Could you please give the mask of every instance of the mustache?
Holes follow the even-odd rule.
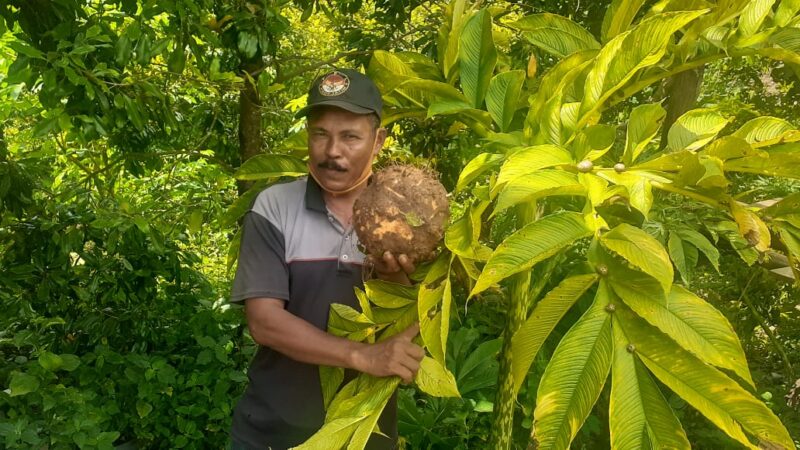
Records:
[[[335,171],[345,172],[348,170],[347,169],[336,162],[332,160],[326,160],[317,164],[318,167],[324,169],[337,170]]]

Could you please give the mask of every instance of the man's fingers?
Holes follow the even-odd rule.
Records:
[[[387,250],[383,255],[383,262],[384,268],[386,272],[397,272],[401,269],[396,259],[392,253]]]
[[[405,254],[401,254],[397,259],[403,271],[407,274],[411,274],[416,270],[415,266],[409,257]]]
[[[416,322],[398,334],[397,336],[409,341],[411,340],[419,334],[420,328],[419,324],[420,323]]]

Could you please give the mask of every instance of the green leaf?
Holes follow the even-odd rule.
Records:
[[[624,164],[629,165],[633,164],[646,147],[649,142],[655,137],[666,115],[664,108],[658,103],[646,104],[635,107],[631,112],[626,131],[626,141],[623,159]]]
[[[691,446],[680,423],[661,392],[643,365],[627,348],[629,341],[614,319],[612,329],[614,341],[609,412],[609,419],[611,442],[611,448],[620,450],[635,449],[684,449],[689,450]]]
[[[599,49],[600,45],[592,34],[576,23],[565,17],[555,14],[543,13],[526,16],[511,24],[512,27],[522,32],[522,36],[532,44],[554,55],[560,59],[579,51],[594,49]]]
[[[319,430],[305,442],[293,448],[297,450],[340,450],[349,442],[359,423],[367,417],[352,416],[348,416],[326,421],[320,430]]]
[[[792,449],[794,445],[787,431],[776,416],[759,400],[717,369],[704,363],[640,318],[623,308],[617,308],[616,317],[625,335],[630,341],[637,356],[654,375],[671,390],[682,398],[728,435],[749,448],[777,448]],[[748,438],[748,434],[755,439],[756,446]]]
[[[786,27],[800,9],[800,0],[781,0],[781,1],[774,15],[774,22],[779,27]]]
[[[609,373],[612,355],[611,316],[604,308],[609,304],[606,289],[602,282],[592,305],[562,339],[552,356],[539,384],[534,415],[534,423],[536,448],[542,450],[558,450],[567,449],[591,410],[602,390]]]
[[[566,150],[560,147],[554,145],[544,144],[521,149],[509,155],[501,168],[497,181],[493,190],[492,195],[496,195],[500,188],[513,179],[517,177],[530,174],[542,169],[560,165],[573,164],[574,162],[571,154]]]
[[[479,242],[482,225],[482,214],[489,205],[489,201],[482,201],[478,200],[466,210],[462,217],[448,226],[445,233],[445,244],[448,249],[455,254],[465,258],[483,261],[487,260],[491,256],[492,250]]]
[[[782,119],[768,116],[761,116],[747,122],[730,135],[741,138],[751,144],[758,145],[756,144],[768,145],[780,140],[789,133],[796,130],[792,124]]]
[[[430,395],[437,397],[460,397],[454,376],[441,364],[436,360],[426,356],[420,363],[420,367],[415,378],[415,382],[422,391]]]
[[[436,360],[443,364],[445,360],[447,336],[449,328],[449,310],[451,298],[451,286],[449,275],[451,259],[449,254],[442,253],[435,261],[419,288],[417,307],[420,326],[420,333],[427,349]]]
[[[327,410],[339,389],[344,378],[344,369],[340,367],[319,366],[320,379],[324,408]]]
[[[610,5],[604,16],[601,31],[602,42],[607,42],[623,32],[627,31],[636,15],[644,2],[643,0],[613,0]]]
[[[674,33],[693,20],[705,13],[706,10],[694,11],[672,12],[655,15],[644,20],[632,29],[617,36],[605,45],[595,59],[594,66],[587,76],[585,84],[584,94],[580,110],[581,121],[585,121],[588,116],[602,105],[611,95],[622,87],[642,69],[658,63],[664,55]]]
[[[60,354],[63,363],[61,369],[68,371],[72,371],[76,369],[80,364],[80,359],[78,356],[71,354]]]
[[[617,289],[618,283],[612,283],[613,288],[633,311],[669,336],[678,344],[704,361],[733,372],[752,387],[754,387],[742,346],[731,325],[722,314],[707,302],[680,286],[674,285],[665,301],[623,289]]]
[[[459,45],[459,59],[461,79],[461,85],[465,95],[475,108],[481,108],[492,77],[497,59],[497,53],[492,36],[492,18],[487,9],[482,9],[469,19],[464,26]]]
[[[683,149],[696,150],[700,148],[715,138],[720,131],[728,124],[729,120],[714,110],[710,109],[695,109],[685,113],[677,119],[668,132],[668,147],[671,151],[675,151]]]
[[[287,155],[273,154],[260,154],[251,158],[244,162],[234,175],[235,178],[241,180],[255,180],[273,178],[286,176],[293,177],[301,176],[307,174],[307,165],[302,160]]]
[[[789,143],[768,148],[767,155],[749,156],[731,160],[725,162],[724,169],[728,171],[751,173],[770,176],[776,176],[792,178],[796,179],[800,178],[800,144],[796,143]]]
[[[563,170],[553,169],[542,169],[525,176],[517,177],[506,183],[499,193],[496,205],[492,213],[493,216],[512,206],[525,202],[532,201],[545,196],[556,195],[580,195],[585,194],[585,187],[578,180],[575,174]]]
[[[648,216],[654,200],[652,192],[652,184],[649,178],[642,172],[634,170],[628,170],[622,173],[618,173],[607,170],[598,172],[599,176],[617,185],[623,186],[626,188],[630,205],[640,211],[646,217]]]
[[[603,246],[626,260],[640,270],[658,280],[662,285],[664,292],[669,292],[674,276],[672,265],[665,249],[658,241],[646,232],[634,226],[623,223],[601,236],[600,241]]]
[[[365,281],[365,291],[370,301],[379,307],[391,309],[405,307],[416,303],[418,294],[416,287],[403,285],[384,281],[376,279]]]
[[[7,46],[18,54],[24,55],[32,58],[39,59],[45,59],[45,55],[39,50],[29,45],[25,42],[20,40],[11,40],[6,43]]]
[[[684,283],[689,285],[698,260],[698,252],[696,248],[683,242],[675,233],[670,232],[668,242],[668,252]]]
[[[502,132],[509,131],[513,118],[520,100],[520,92],[525,79],[525,71],[519,70],[513,70],[498,74],[490,81],[486,98],[486,106],[493,119]]]
[[[455,191],[458,192],[462,190],[476,179],[488,171],[492,170],[500,166],[500,165],[504,159],[504,155],[489,153],[481,153],[472,159],[462,170],[456,185]]]
[[[144,418],[148,416],[153,409],[152,405],[142,400],[138,400],[136,404],[136,409],[139,417]]]
[[[756,33],[764,20],[771,11],[772,7],[776,0],[752,0],[747,3],[739,18],[738,28],[737,29],[739,34],[744,37],[750,36]]]
[[[535,264],[553,255],[563,248],[569,246],[575,241],[591,234],[585,223],[581,214],[569,212],[553,214],[530,224],[519,230],[504,240],[496,249],[484,267],[476,284],[470,293],[471,297],[483,291],[492,285],[514,274],[529,269]]]
[[[675,234],[682,240],[691,244],[704,254],[715,269],[719,273],[719,262],[720,254],[718,249],[702,234],[690,228],[679,228],[672,231]]]
[[[518,393],[520,388],[528,373],[530,367],[541,346],[564,315],[581,296],[591,287],[595,284],[598,278],[597,274],[585,274],[564,279],[558,286],[546,294],[536,305],[530,316],[512,337],[512,368],[514,380],[514,394]]]
[[[367,74],[375,83],[378,86],[381,93],[386,96],[396,89],[402,83],[412,78],[418,78],[417,74],[399,57],[393,53],[381,50],[376,50],[373,54],[368,67]]]
[[[42,351],[39,356],[38,361],[41,366],[47,371],[54,372],[61,368],[63,364],[63,361],[61,357],[57,355],[47,351]]]
[[[397,89],[417,93],[415,97],[421,100],[430,102],[428,110],[428,118],[438,114],[444,114],[457,112],[470,109],[472,106],[465,96],[454,87],[448,84],[432,80],[414,79],[410,79],[401,83]]]
[[[9,386],[10,392],[10,396],[12,397],[24,395],[38,390],[40,384],[39,380],[35,377],[25,373],[15,371],[11,373]]]

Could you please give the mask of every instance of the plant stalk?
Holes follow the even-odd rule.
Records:
[[[494,408],[494,414],[490,448],[494,450],[511,450],[513,429],[515,401],[512,352],[512,337],[526,320],[531,276],[531,272],[526,270],[511,277],[509,289],[509,298],[506,324],[503,334],[503,345],[500,356],[496,398]],[[522,205],[517,207],[517,227],[521,228],[535,218],[536,205]]]

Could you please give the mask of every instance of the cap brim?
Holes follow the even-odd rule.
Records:
[[[307,116],[311,109],[320,106],[331,106],[340,108],[358,114],[365,114],[374,113],[380,115],[377,111],[374,110],[338,100],[328,100],[319,102],[312,105],[308,105],[301,109],[295,114],[295,118],[301,118]]]

